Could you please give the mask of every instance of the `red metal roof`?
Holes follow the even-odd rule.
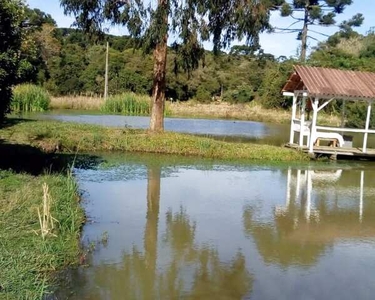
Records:
[[[316,67],[300,66],[294,66],[295,71],[289,79],[283,89],[284,92],[293,92],[296,90],[307,90],[310,96],[324,98],[346,98],[362,100],[365,99],[375,99],[375,73],[354,71],[348,71]]]

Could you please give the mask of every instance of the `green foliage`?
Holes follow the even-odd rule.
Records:
[[[349,103],[348,102],[346,111],[347,119],[347,126],[357,128],[361,128],[361,129],[365,128],[365,124],[367,116],[367,103],[360,102],[357,102],[353,103]],[[372,112],[370,122],[370,126],[371,128],[375,128],[375,113],[373,110]]]
[[[290,106],[291,102],[283,96],[281,92],[282,88],[285,84],[293,69],[294,60],[288,60],[281,63],[268,63],[267,67],[265,71],[261,86],[259,90],[260,101],[262,105],[266,108],[286,108]]]
[[[19,0],[0,0],[0,122],[8,111],[12,95],[12,87],[17,81],[18,77],[19,63],[20,59],[19,54],[21,47],[22,36],[21,27],[22,19],[23,21],[24,6],[23,2]]]
[[[133,93],[125,93],[123,94],[109,97],[106,101],[101,109],[103,112],[114,113],[119,113],[125,115],[135,115],[140,116],[145,115],[149,115],[151,111],[150,106],[151,102],[149,96],[140,96]]]
[[[212,95],[211,95],[209,91],[204,88],[203,86],[199,86],[196,93],[195,98],[197,101],[205,103],[211,102]]]
[[[36,112],[45,111],[49,109],[50,97],[47,91],[42,87],[30,84],[22,84],[15,87],[13,91],[13,98],[11,104],[11,110],[15,112],[31,112],[29,111]]]
[[[254,100],[255,97],[253,89],[249,86],[243,85],[245,86],[239,86],[238,89],[232,90],[230,90],[224,93],[224,95],[223,100],[232,103],[248,103]]]

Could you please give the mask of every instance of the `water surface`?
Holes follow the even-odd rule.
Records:
[[[231,120],[209,119],[172,118],[165,118],[165,130],[170,131],[207,136],[226,141],[247,142],[280,146],[289,143],[290,125],[265,123],[261,122]],[[126,127],[142,129],[148,129],[150,117],[127,116],[117,115],[89,114],[85,111],[63,110],[53,111],[43,113],[33,113],[26,115],[26,117],[58,120],[68,122],[74,122],[112,127]],[[350,133],[353,139],[353,147],[363,147],[363,134]],[[369,135],[368,147],[375,148],[375,135]],[[295,142],[298,138],[296,133]]]
[[[210,119],[165,118],[165,130],[170,131],[200,135],[209,136],[230,141],[253,141],[261,143],[268,143],[280,145],[284,144],[288,139],[289,132],[287,125],[271,124],[258,122],[230,120]],[[50,119],[68,122],[74,122],[112,127],[125,127],[141,129],[145,129],[149,128],[150,117],[112,115],[92,114],[88,114],[83,112],[65,111],[53,111],[44,113],[36,113],[28,114],[29,118]]]
[[[83,233],[83,243],[99,242],[96,249],[87,255],[88,267],[70,273],[71,285],[61,293],[71,299],[372,299],[375,292],[375,254],[375,192],[372,180],[375,175],[375,165],[341,164],[309,167],[217,165],[211,162],[183,162],[153,159],[133,159],[128,156],[120,160],[112,160],[98,168],[89,170],[77,169],[76,174],[84,194],[84,203],[89,219]],[[108,241],[102,237],[108,234]]]

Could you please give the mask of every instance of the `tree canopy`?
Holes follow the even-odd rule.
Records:
[[[97,1],[85,0],[60,0],[67,13],[73,13],[76,17],[75,24],[89,32],[103,31],[103,27],[106,22],[125,26],[132,37],[136,38],[140,43],[145,51],[153,51],[154,64],[153,75],[152,109],[150,127],[153,132],[163,130],[163,119],[166,85],[167,53],[167,44],[172,37],[178,45],[177,52],[182,59],[176,59],[187,72],[197,67],[199,59],[201,59],[204,53],[201,41],[207,41],[212,37],[215,54],[222,48],[229,46],[234,39],[245,39],[247,44],[253,45],[258,43],[258,33],[270,28],[269,22],[270,0],[211,0],[207,1],[199,0],[180,1],[176,0],[160,0],[146,4],[140,0],[119,1],[115,0],[101,0]]]
[[[10,102],[12,95],[12,86],[17,82],[20,63],[19,52],[21,48],[22,36],[22,32],[21,25],[23,20],[24,8],[23,2],[19,0],[0,0],[0,120],[2,120],[4,116],[8,111]]]

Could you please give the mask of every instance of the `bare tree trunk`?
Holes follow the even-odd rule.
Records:
[[[301,56],[300,58],[301,62],[305,62],[306,61],[307,51],[307,46],[308,30],[309,12],[309,1],[307,1],[305,9],[304,24],[302,31],[302,35],[301,37],[302,43]]]
[[[159,132],[164,130],[164,111],[165,101],[166,79],[167,48],[167,44],[168,34],[166,33],[162,40],[157,44],[154,53],[154,63],[153,84],[152,101],[152,105],[150,125],[150,130],[154,132]],[[167,0],[158,0],[158,4],[160,8],[164,13],[164,23],[167,28],[168,24],[168,13]]]

